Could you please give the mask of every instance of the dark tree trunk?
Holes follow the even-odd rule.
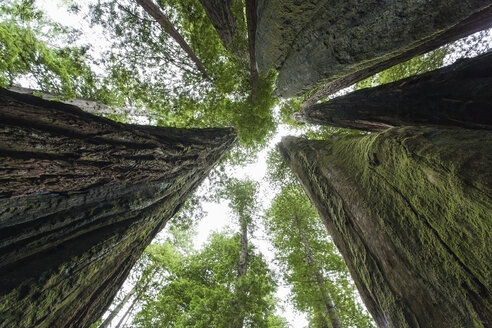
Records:
[[[317,208],[320,216],[345,260],[363,299],[379,327],[405,328],[468,327],[489,327],[492,319],[491,268],[492,249],[490,245],[492,226],[490,219],[492,208],[492,176],[490,169],[492,162],[492,135],[490,131],[470,130],[454,130],[409,127],[390,129],[381,133],[362,136],[340,136],[328,141],[312,141],[292,137],[284,138],[279,146],[280,152]]]
[[[208,78],[207,70],[201,61],[194,52],[183,37],[167,17],[157,5],[151,0],[135,0],[150,16],[154,18],[157,22],[163,29],[163,30],[171,36],[186,53],[189,57],[195,64],[199,71],[202,73],[203,77]]]
[[[231,10],[233,0],[199,0],[205,10],[207,15],[211,21],[219,36],[224,46],[225,46],[227,49],[236,36],[237,30],[237,26],[236,21],[234,15]]]
[[[489,27],[492,23],[492,5],[489,0],[472,0],[468,1],[456,0],[431,0],[423,2],[418,0],[396,1],[362,1],[328,0],[303,1],[289,0],[263,0],[260,4],[258,23],[256,51],[260,73],[273,69],[279,69],[276,94],[283,97],[297,96],[316,87],[322,87],[307,103],[306,107],[315,103],[326,96],[378,72],[416,56],[475,32]]]
[[[179,209],[217,161],[230,147],[236,138],[232,129],[216,129],[192,130],[126,125],[88,114],[73,106],[18,94],[0,88],[0,237],[0,327],[86,327],[99,318],[106,309],[137,259],[156,234]]]
[[[322,311],[324,314],[324,318],[328,327],[335,328],[341,328],[342,326],[340,318],[333,299],[330,293],[326,287],[326,283],[324,278],[315,259],[308,239],[303,228],[301,226],[300,219],[294,215],[294,221],[299,233],[300,239],[306,255],[307,262],[313,271],[314,273],[316,282],[320,291],[321,297],[323,304]]]
[[[419,125],[481,129],[492,129],[492,51],[475,58],[461,60],[453,65],[444,68],[377,87],[359,90],[323,103],[314,105],[293,115],[298,121],[348,128],[353,128],[371,131],[378,131],[394,126]]]
[[[258,84],[259,76],[257,66],[255,48],[255,40],[257,25],[257,0],[246,0],[246,12],[248,31],[248,44],[250,63],[250,69],[251,89],[252,87],[251,96],[252,102],[255,103],[256,101],[258,90]]]

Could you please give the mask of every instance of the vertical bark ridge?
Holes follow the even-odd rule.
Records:
[[[0,327],[24,326],[35,327],[87,327],[102,315],[126,277],[132,266],[155,235],[178,210],[215,164],[231,146],[236,138],[233,129],[181,129],[150,127],[121,124],[85,113],[73,106],[49,101],[0,89],[0,177],[0,265]]]
[[[385,327],[487,327],[492,317],[492,282],[489,274],[491,251],[489,243],[492,224],[488,214],[491,210],[492,175],[489,171],[492,151],[492,137],[489,131],[463,131],[408,127],[391,129],[378,134],[338,137],[325,141],[311,141],[290,137],[283,140],[279,148],[285,160],[293,170],[316,207],[326,227],[345,259],[363,299],[378,325]]]

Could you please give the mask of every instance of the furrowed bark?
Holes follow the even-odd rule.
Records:
[[[248,31],[248,43],[250,63],[250,73],[252,93],[251,94],[252,102],[255,103],[256,101],[258,90],[258,84],[259,76],[257,66],[255,48],[255,40],[257,25],[257,0],[246,0],[246,12]]]
[[[387,68],[470,34],[490,27],[492,23],[492,6],[488,0],[479,0],[465,1],[455,0],[445,1],[435,0],[423,2],[417,0],[403,1],[369,1],[319,0],[313,1],[275,0],[262,0],[259,7],[256,49],[260,74],[274,68],[279,70],[276,95],[287,98],[300,95],[315,88],[322,88],[309,99],[304,107],[311,106],[328,95]]]
[[[409,327],[489,327],[492,317],[492,285],[490,276],[492,251],[490,244],[492,225],[490,218],[492,190],[492,176],[490,169],[492,158],[492,135],[490,131],[472,130],[454,130],[409,127],[389,129],[382,133],[360,136],[343,136],[323,141],[313,141],[291,137],[284,138],[279,146],[280,152],[299,180],[318,210],[319,214],[346,262],[363,300],[379,326],[400,328]]]
[[[234,0],[200,0],[200,1],[207,15],[211,21],[219,36],[225,48],[227,48],[236,36],[237,30],[237,26],[236,21],[231,9],[232,4]]]
[[[156,20],[166,33],[168,33],[179,45],[186,53],[195,64],[200,72],[202,73],[203,77],[208,78],[207,70],[201,61],[194,52],[183,37],[161,10],[152,0],[136,0],[137,3],[151,16]]]
[[[462,59],[453,65],[377,87],[359,90],[323,103],[314,105],[294,114],[294,118],[303,122],[373,131],[380,131],[389,127],[409,125],[420,125],[459,128],[482,129],[492,129],[492,117],[490,107],[492,100],[492,51],[471,59]]]
[[[87,327],[104,313],[135,262],[155,235],[178,210],[234,141],[236,136],[231,129],[180,129],[151,127],[121,124],[86,113],[73,106],[14,93],[0,88],[0,237],[0,327]]]

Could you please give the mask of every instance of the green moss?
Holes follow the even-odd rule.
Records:
[[[490,296],[491,291],[490,260],[492,253],[489,242],[491,238],[491,176],[487,169],[491,164],[492,136],[489,132],[406,127],[388,130],[382,133],[362,136],[338,136],[328,141],[303,141],[296,145],[296,150],[291,152],[306,172],[306,180],[320,212],[326,211],[347,243],[353,267],[372,298],[404,328],[404,321],[412,328],[410,316],[404,311],[410,301],[391,288],[391,277],[378,275],[382,261],[397,261],[393,270],[399,270],[397,263],[408,269],[408,274],[416,279],[416,293],[421,287],[430,299],[432,307],[439,303],[440,315],[454,327],[483,327],[481,315],[487,316],[481,310],[490,311],[492,304]],[[347,222],[361,220],[365,215],[380,229],[380,234],[388,236],[392,245],[383,246],[393,248],[398,259],[383,259],[364,250],[364,243],[369,241],[346,226]],[[377,263],[371,262],[370,256],[375,256]],[[391,272],[397,276],[406,272]],[[401,293],[409,292],[402,286]],[[348,188],[352,193],[347,193],[343,188]]]

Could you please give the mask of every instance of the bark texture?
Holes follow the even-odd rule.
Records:
[[[246,13],[248,32],[248,43],[250,67],[250,71],[251,87],[252,89],[251,94],[252,102],[255,103],[257,98],[258,90],[258,85],[259,75],[257,67],[256,55],[255,48],[255,40],[257,25],[257,0],[246,0]]]
[[[492,133],[488,131],[472,130],[463,131],[427,128],[408,127],[390,129],[378,134],[336,137],[328,141],[313,141],[292,137],[284,138],[279,146],[281,154],[298,178],[306,192],[317,208],[320,216],[345,260],[368,309],[380,327],[456,328],[471,327],[489,327],[492,319],[491,268],[492,248],[490,244],[492,227],[490,214],[492,210],[492,174],[490,170],[492,159]]]
[[[87,327],[102,315],[137,259],[155,235],[176,212],[213,166],[235,140],[235,133],[230,129],[189,130],[128,125],[121,124],[86,113],[73,106],[45,100],[0,89],[0,272],[0,327]]]
[[[293,115],[298,121],[348,128],[353,128],[371,131],[377,131],[396,126],[413,125],[419,125],[481,129],[492,130],[492,116],[491,112],[492,94],[492,51],[471,59],[463,59],[453,65],[420,75],[373,88],[359,90],[323,103],[311,106]]]
[[[322,84],[326,86],[316,94],[310,105],[329,94],[352,84],[384,69],[472,33],[484,29],[492,24],[492,6],[489,0],[474,0],[468,1],[454,0],[446,1],[434,0],[422,2],[418,0],[402,1],[370,1],[320,0],[306,1],[284,0],[261,0],[259,6],[256,52],[260,73],[273,69],[278,69],[277,94],[283,97],[293,97]]]
[[[236,35],[237,31],[237,24],[233,13],[231,9],[234,0],[200,0],[200,1],[207,15],[211,21],[219,36],[224,46],[227,48],[234,39]]]

